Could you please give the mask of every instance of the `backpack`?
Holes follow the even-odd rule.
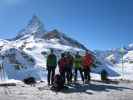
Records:
[[[36,83],[36,79],[33,77],[27,77],[29,78],[25,78],[23,81],[25,84],[30,85],[35,85]]]
[[[52,91],[57,91],[55,92],[60,91],[64,88],[64,82],[62,77],[60,77],[62,76],[58,74],[56,75],[55,75],[53,84],[51,88]]]
[[[102,70],[101,73],[101,80],[103,81],[107,81],[108,79],[108,74],[106,70]]]

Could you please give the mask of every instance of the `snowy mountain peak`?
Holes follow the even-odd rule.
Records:
[[[40,31],[38,32],[44,32],[44,26],[42,22],[40,20],[35,14],[29,22],[26,28],[28,29],[26,30],[29,30],[33,33]]]
[[[39,39],[46,40],[46,41],[51,43],[54,44],[64,45],[77,48],[84,49],[82,50],[87,50],[87,48],[82,44],[72,38],[68,36],[62,32],[61,32],[56,29],[51,30],[53,31],[47,31],[47,32],[45,31],[43,23],[41,22],[39,18],[35,15],[34,15],[25,28],[19,32],[19,34],[14,38],[9,40],[13,41],[20,40],[20,41],[23,40],[29,40],[30,36],[31,37],[35,38],[32,40],[37,39]]]
[[[28,34],[29,36],[29,34],[33,34],[36,36],[34,37],[39,37],[43,35],[45,31],[43,23],[41,22],[39,18],[35,15],[34,15],[25,28],[20,31],[16,37],[15,40],[20,38]]]

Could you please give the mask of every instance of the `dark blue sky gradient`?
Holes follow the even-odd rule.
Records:
[[[128,45],[128,44],[133,42],[133,0],[9,0],[1,0],[0,3],[0,38],[10,38],[16,36],[17,32],[23,28],[31,18],[33,14],[35,14],[40,17],[40,18],[44,24],[46,30],[51,30],[56,28],[86,45],[88,48],[93,49],[105,50],[106,49],[121,47],[121,45]]]

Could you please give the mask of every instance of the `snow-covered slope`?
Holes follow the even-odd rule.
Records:
[[[48,55],[51,48],[55,50],[54,51],[58,57],[59,58],[61,53],[65,51],[70,51],[73,55],[77,51],[84,53],[85,49],[86,50],[88,49],[83,45],[77,41],[69,37],[63,33],[58,31],[59,30],[47,31],[45,30],[41,21],[35,16],[34,15],[32,19],[29,23],[23,30],[21,30],[15,38],[8,40],[0,40],[0,60],[2,63],[5,71],[8,78],[12,78],[21,80],[27,77],[32,76],[36,78],[36,79],[43,80],[46,73],[45,69],[46,67],[46,56]],[[96,55],[91,51],[90,51],[95,57],[95,62],[96,60],[95,66],[97,66],[97,67],[92,69],[92,72],[99,73],[100,73],[102,69],[104,69],[108,72],[110,76],[117,76],[118,74],[115,70],[115,68],[106,60],[103,61],[101,57]]]
[[[121,73],[121,74],[123,78],[123,72],[124,74],[124,78],[126,79],[133,80],[133,44],[129,44],[129,46],[125,47],[124,46],[123,59],[123,67],[122,64],[122,58],[121,49],[119,48],[106,51],[96,51],[96,54],[100,56],[104,59],[105,59],[114,65],[119,73]]]

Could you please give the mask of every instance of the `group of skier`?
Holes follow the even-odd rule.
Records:
[[[68,84],[73,82],[72,81],[72,80],[74,76],[74,82],[78,81],[77,80],[77,73],[79,70],[81,78],[84,84],[85,83],[89,83],[90,81],[90,69],[94,61],[93,57],[87,50],[84,56],[81,56],[79,52],[76,53],[74,57],[70,52],[68,52],[62,53],[60,58],[57,62],[57,57],[53,50],[51,50],[51,51],[47,58],[47,69],[48,73],[47,77],[48,85],[52,85],[54,81],[55,74],[55,70],[58,64],[59,70],[60,75],[63,80],[63,82]]]

